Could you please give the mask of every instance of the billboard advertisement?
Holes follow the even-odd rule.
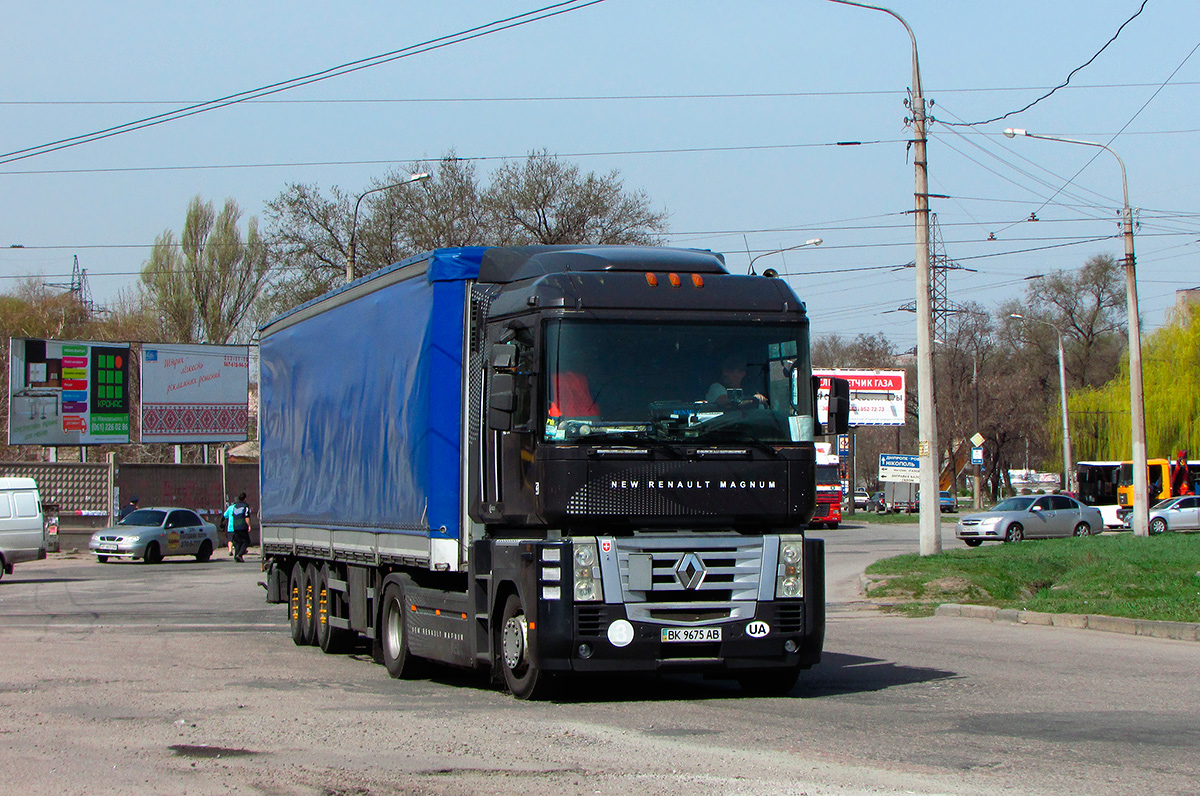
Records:
[[[893,370],[813,369],[813,375],[821,377],[821,385],[818,391],[818,408],[819,418],[822,423],[827,422],[829,379],[835,377],[848,380],[850,387],[850,423],[851,427],[868,426],[901,426],[905,424],[905,370]]]
[[[9,445],[30,444],[53,446],[127,443],[129,439],[129,369],[130,347],[127,343],[92,342],[10,338]]]
[[[166,344],[147,344],[142,345],[141,364],[141,442],[192,443],[239,442],[247,440],[249,373],[248,347],[243,346]]]

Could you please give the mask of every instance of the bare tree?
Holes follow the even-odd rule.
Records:
[[[484,196],[484,203],[492,217],[493,233],[501,245],[546,244],[630,244],[653,245],[661,242],[660,234],[666,229],[666,213],[652,210],[645,192],[627,192],[616,170],[602,176],[591,173],[582,176],[577,165],[561,162],[542,151],[519,163],[505,163],[493,176],[491,184]]]
[[[264,302],[267,311],[281,311],[323,293],[343,282],[352,235],[355,242],[355,269],[360,275],[434,248],[479,245],[515,245],[545,243],[658,244],[667,215],[650,210],[645,194],[626,190],[615,171],[603,176],[581,173],[578,167],[539,152],[524,161],[503,164],[483,187],[472,162],[459,159],[451,152],[435,164],[417,163],[383,174],[363,190],[352,194],[336,187],[325,197],[317,186],[291,185],[267,206],[273,280]],[[409,173],[431,172],[429,180],[401,185]],[[355,224],[355,204],[359,210]]]

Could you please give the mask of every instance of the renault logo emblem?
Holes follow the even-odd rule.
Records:
[[[687,590],[694,590],[700,587],[707,573],[706,567],[698,556],[694,552],[690,552],[681,557],[674,569],[675,577],[683,588]]]

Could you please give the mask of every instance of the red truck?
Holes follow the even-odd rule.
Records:
[[[839,465],[838,457],[834,454],[821,451],[821,447],[825,447],[827,443],[816,443],[817,447],[816,500],[816,509],[808,527],[837,529],[841,519],[841,504],[843,496],[842,483],[838,469]]]

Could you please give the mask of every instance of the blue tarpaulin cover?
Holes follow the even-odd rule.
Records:
[[[413,260],[430,259],[426,274],[400,281],[338,305],[335,294],[306,306],[330,302],[331,308],[273,332],[268,324],[261,345],[261,515],[263,522],[332,529],[364,529],[457,538],[460,530],[462,359],[466,281],[477,277],[483,248],[438,250]],[[401,263],[358,281],[386,280]]]

